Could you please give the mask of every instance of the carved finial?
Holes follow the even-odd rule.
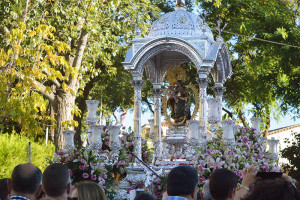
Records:
[[[137,13],[136,22],[136,27],[135,31],[137,39],[138,38],[140,38],[142,30],[141,32],[141,30],[139,26],[139,16]]]
[[[184,7],[185,5],[185,0],[176,0],[176,7]]]

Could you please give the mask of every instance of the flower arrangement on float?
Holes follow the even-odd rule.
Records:
[[[200,185],[204,185],[205,182],[209,180],[210,175],[215,169],[222,168],[226,168],[233,171],[239,178],[240,182],[242,180],[243,176],[242,170],[250,166],[255,166],[259,171],[270,172],[277,172],[281,170],[276,165],[275,161],[271,159],[271,154],[266,151],[266,146],[265,144],[266,140],[262,137],[260,133],[256,132],[254,128],[242,127],[239,131],[235,132],[235,142],[230,145],[225,145],[222,138],[222,129],[218,130],[219,134],[216,134],[216,137],[214,139],[207,142],[207,148],[203,150],[198,149],[198,152],[196,156],[197,159],[191,163],[198,171]],[[163,174],[160,178],[156,178],[153,182],[153,193],[157,199],[161,199],[162,193],[166,188],[167,174]]]
[[[63,164],[68,167],[72,181],[73,184],[83,180],[90,180],[95,182],[102,186],[103,185],[105,184],[107,177],[107,171],[104,164],[101,159],[97,158],[95,154],[90,150],[86,148],[77,149],[75,148],[72,150],[63,150],[58,153],[59,154],[54,153],[54,160],[50,161],[52,163],[59,163]]]
[[[59,163],[63,164],[68,167],[73,184],[86,180],[94,181],[103,187],[109,200],[114,198],[114,194],[116,194],[116,186],[119,181],[126,177],[125,167],[132,163],[134,160],[134,156],[132,155],[134,151],[134,136],[132,131],[124,132],[125,127],[120,135],[121,147],[120,152],[117,160],[113,163],[109,164],[105,163],[103,159],[99,157],[100,154],[104,154],[108,156],[108,160],[112,160],[110,156],[111,150],[109,144],[110,137],[108,132],[105,125],[101,136],[102,140],[102,147],[96,152],[89,148],[90,147],[75,148],[67,150],[63,150],[59,152],[54,154],[54,160],[49,160],[49,164],[54,163]],[[147,141],[142,139],[142,160],[146,163],[150,163],[151,159],[152,159],[150,150],[147,145]],[[144,186],[143,180],[138,183],[129,183],[137,186],[132,186],[133,189],[145,187]]]
[[[198,155],[198,160],[193,164],[197,167],[199,174],[199,181],[202,185],[208,179],[211,173],[215,169],[222,168],[226,168],[232,171],[241,179],[243,178],[242,170],[250,166],[255,166],[259,171],[263,171],[268,172],[268,171],[277,172],[281,169],[275,165],[277,164],[271,159],[271,154],[266,151],[265,140],[260,134],[256,132],[253,128],[249,129],[246,127],[244,127],[235,133],[235,142],[229,146],[225,146],[221,137],[219,133],[213,141],[208,141],[207,147],[206,151],[200,151]]]

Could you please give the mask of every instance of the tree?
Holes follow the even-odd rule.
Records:
[[[294,140],[290,141],[291,140],[285,140],[285,143],[289,144],[289,146],[282,150],[282,157],[287,159],[289,163],[285,164],[283,164],[282,169],[283,167],[283,171],[287,173],[298,181],[298,189],[300,185],[300,167],[299,169],[300,163],[300,133],[292,133],[294,136]]]
[[[67,128],[78,124],[73,118],[73,114],[79,115],[81,114],[74,104],[80,88],[84,88],[91,78],[96,77],[101,73],[101,69],[97,69],[95,64],[100,61],[109,74],[116,74],[116,68],[112,64],[112,59],[118,52],[122,46],[132,38],[132,32],[136,25],[136,17],[139,12],[140,29],[144,30],[149,25],[145,22],[149,17],[149,13],[156,10],[150,5],[148,0],[143,0],[138,2],[124,1],[101,1],[96,0],[76,1],[59,0],[53,1],[39,1],[27,0],[23,2],[11,1],[10,4],[1,3],[1,12],[6,12],[4,16],[0,26],[2,31],[1,37],[0,64],[3,77],[2,81],[8,81],[14,91],[16,84],[22,83],[21,88],[26,90],[26,94],[18,93],[23,97],[29,93],[40,94],[46,99],[53,111],[55,123],[54,143],[57,149],[62,145],[62,131]],[[13,118],[12,111],[0,115]],[[1,91],[4,96],[9,88]],[[11,76],[12,80],[6,79],[6,76]],[[10,102],[10,96],[7,96],[6,100]],[[21,105],[25,102],[20,101]]]
[[[229,46],[232,57],[233,76],[225,84],[226,90],[224,97],[228,107],[232,108],[230,114],[237,113],[240,120],[246,125],[245,114],[246,106],[253,105],[252,114],[262,116],[264,125],[263,130],[268,131],[270,124],[270,118],[279,114],[280,112],[284,113],[291,111],[295,113],[295,117],[299,117],[300,83],[299,72],[300,66],[300,62],[299,58],[300,54],[300,28],[296,21],[299,19],[299,4],[292,1],[283,1],[279,0],[271,1],[234,0],[210,1],[199,0],[199,6],[207,12],[206,20],[211,27],[216,27],[219,19],[223,27],[228,22],[225,30],[222,35]],[[265,41],[252,39],[255,37],[274,42],[270,43]],[[289,44],[295,46],[282,45],[277,43]]]

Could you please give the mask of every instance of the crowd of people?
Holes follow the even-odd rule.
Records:
[[[231,171],[227,169],[217,169],[213,171],[208,182],[204,184],[203,189],[199,192],[198,172],[194,167],[188,166],[179,166],[174,168],[169,172],[167,180],[167,187],[163,195],[163,200],[255,200],[300,200],[300,193],[294,185],[290,177],[285,174],[280,178],[263,180],[257,175],[254,167],[243,170],[243,179],[240,185],[238,183],[238,177]],[[51,164],[42,173],[41,170],[32,164],[27,163],[18,165],[14,168],[10,178],[0,180],[0,200],[35,200],[39,199],[44,200],[106,200],[105,192],[101,186],[94,182],[88,181],[79,182],[73,186],[68,169],[65,165],[57,163]],[[156,200],[150,193],[139,193],[134,200]]]

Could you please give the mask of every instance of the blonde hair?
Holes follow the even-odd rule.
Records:
[[[78,199],[83,200],[105,200],[107,199],[103,189],[101,186],[94,182],[90,181],[82,181],[75,185],[78,191]]]

